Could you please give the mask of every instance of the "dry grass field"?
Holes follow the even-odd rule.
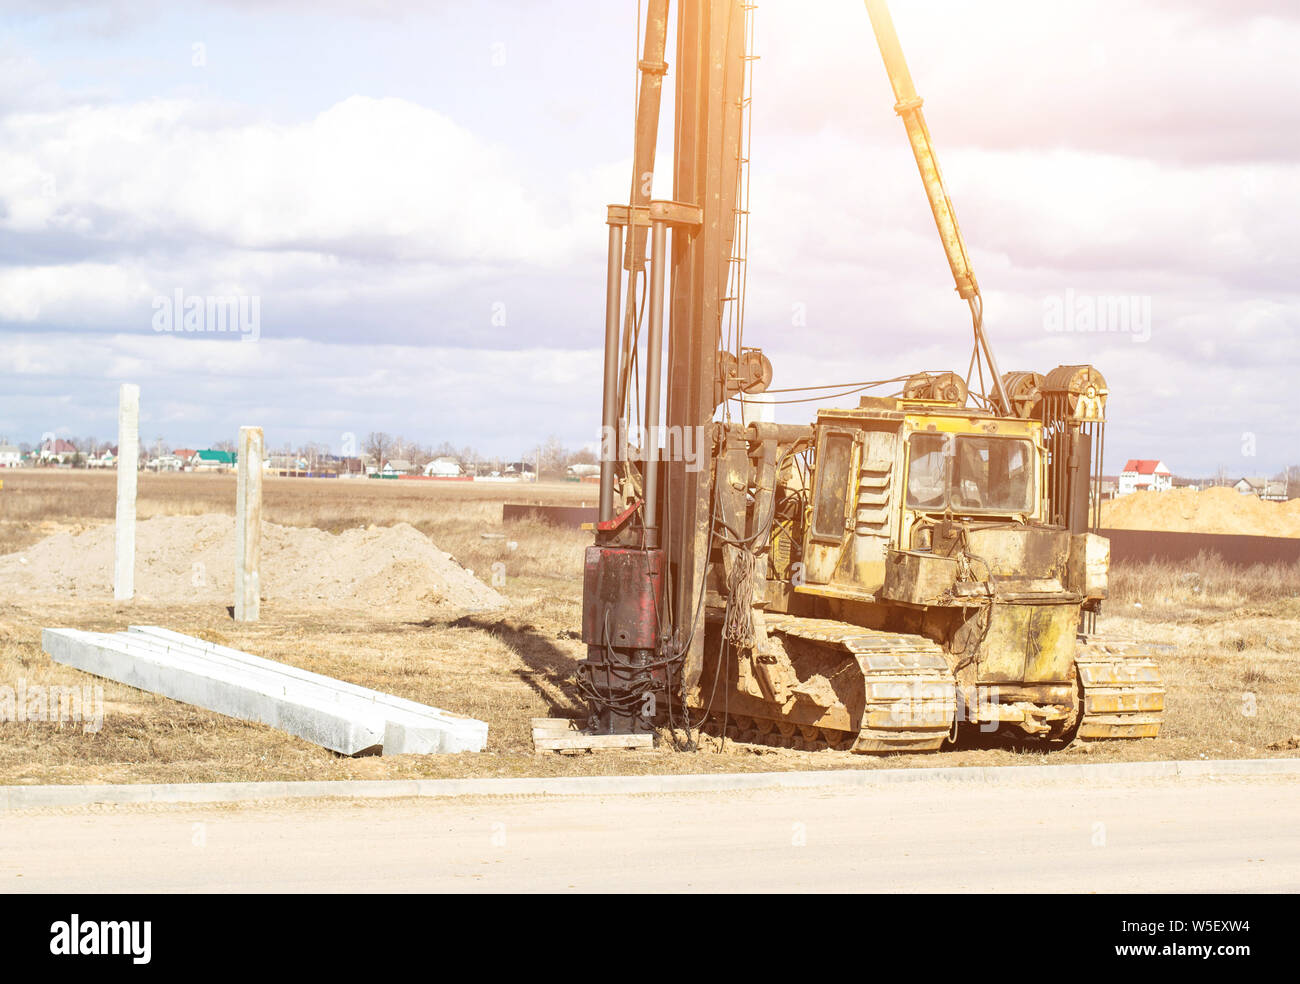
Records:
[[[337,531],[358,526],[409,522],[476,572],[504,563],[507,610],[467,616],[432,609],[348,611],[264,603],[260,623],[236,625],[222,605],[116,605],[110,597],[0,596],[0,686],[102,683],[106,704],[102,731],[88,734],[78,725],[0,722],[0,783],[58,783],[444,777],[997,764],[1295,755],[1300,733],[1300,567],[1233,570],[1208,557],[1184,571],[1154,564],[1116,569],[1102,632],[1170,645],[1162,665],[1168,691],[1165,729],[1157,741],[1087,745],[1045,755],[1040,748],[994,741],[937,755],[872,758],[831,751],[809,753],[701,739],[698,750],[621,753],[567,757],[532,754],[529,719],[578,714],[572,681],[582,647],[576,636],[581,598],[581,556],[590,534],[533,523],[502,525],[501,502],[592,503],[595,487],[575,484],[516,486],[489,484],[271,479],[264,490],[267,521]],[[54,665],[40,649],[40,630],[51,625],[114,631],[134,623],[156,624],[483,719],[490,724],[488,752],[482,755],[344,758],[265,726],[243,723]],[[115,475],[31,470],[5,474],[0,492],[0,553],[17,553],[52,533],[112,522]],[[233,514],[233,476],[145,475],[139,481],[140,516]]]

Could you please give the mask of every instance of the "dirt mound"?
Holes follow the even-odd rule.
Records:
[[[505,600],[409,524],[351,529],[337,535],[312,528],[286,527],[263,522],[260,573],[264,600],[346,607],[433,606],[473,610],[499,607]],[[232,603],[234,588],[234,518],[227,516],[162,516],[137,522],[135,599],[147,602]],[[0,591],[12,594],[105,596],[112,594],[114,527],[109,524],[78,533],[55,533],[18,554],[0,556]]]
[[[1103,503],[1101,524],[1104,528],[1257,535],[1279,537],[1300,537],[1300,498],[1283,503],[1263,501],[1256,496],[1241,494],[1230,488],[1216,487],[1200,491],[1182,489],[1154,492],[1137,492]]]

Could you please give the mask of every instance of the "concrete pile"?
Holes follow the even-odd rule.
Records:
[[[385,754],[421,754],[483,751],[487,736],[487,723],[152,626],[131,626],[126,632],[100,633],[58,627],[43,630],[42,647],[55,661],[112,680],[236,718],[264,723],[345,755],[381,751]]]

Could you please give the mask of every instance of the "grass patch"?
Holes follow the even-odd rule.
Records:
[[[665,773],[800,769],[1018,765],[1076,760],[1076,751],[1048,754],[1035,747],[1001,745],[933,755],[867,757],[838,752],[806,752],[701,740],[699,753],[652,752],[565,757],[531,753],[530,718],[579,714],[573,673],[585,650],[579,638],[583,553],[591,535],[535,522],[502,524],[502,501],[574,504],[595,499],[591,485],[523,486],[287,479],[266,481],[264,515],[270,522],[331,530],[410,522],[487,581],[497,572],[511,607],[502,613],[449,618],[435,612],[343,611],[264,604],[260,623],[235,624],[222,605],[118,606],[108,599],[58,597],[11,603],[0,593],[0,685],[103,685],[106,708],[102,732],[44,724],[0,723],[0,783],[87,783]],[[1162,737],[1150,742],[1112,742],[1086,746],[1088,761],[1107,761],[1296,755],[1285,742],[1296,733],[1300,702],[1300,567],[1238,570],[1206,557],[1191,565],[1116,565],[1099,629],[1104,634],[1169,645],[1160,661],[1169,696]],[[155,624],[367,686],[481,718],[490,724],[487,754],[345,759],[266,726],[240,722],[55,665],[40,651],[40,630],[48,625],[117,631],[131,624]],[[35,470],[7,475],[0,496],[0,550],[21,549],[51,532],[112,520],[114,475]],[[233,476],[141,475],[141,515],[233,513]]]

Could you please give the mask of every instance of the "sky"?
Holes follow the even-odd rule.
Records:
[[[314,442],[339,451],[375,430],[512,458],[554,436],[573,449],[598,439],[607,203],[625,200],[630,176],[637,14],[634,0],[429,2],[19,0],[0,3],[0,437],[36,443],[44,434],[114,438],[118,384],[141,385],[141,439],[199,448],[234,438],[240,425],[263,425],[271,448]],[[1106,471],[1115,474],[1127,458],[1160,458],[1178,475],[1272,474],[1300,460],[1294,390],[1300,375],[1300,57],[1300,5],[1290,0],[983,0],[896,0],[891,6],[985,301],[985,326],[1003,371],[1091,362],[1110,382]],[[920,369],[967,368],[970,316],[956,295],[862,4],[765,0],[756,10],[746,341],[770,355],[778,387],[887,377]],[[225,334],[178,331],[185,298],[255,298],[256,331]],[[1100,298],[1121,298],[1137,318],[1111,332],[1075,330]],[[671,197],[670,156],[661,151],[654,194]],[[781,407],[778,420],[811,421],[817,405]]]

